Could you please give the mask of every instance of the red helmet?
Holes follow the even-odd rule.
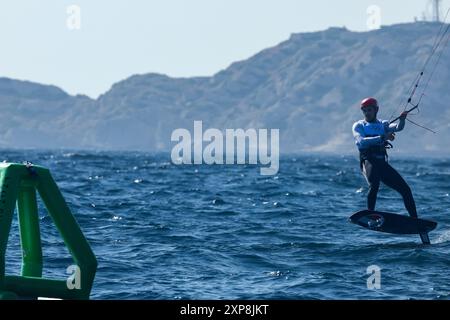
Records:
[[[361,108],[372,106],[379,108],[378,101],[374,98],[370,97],[365,99],[361,102]]]

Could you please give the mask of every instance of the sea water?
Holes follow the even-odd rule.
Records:
[[[257,165],[173,165],[169,153],[156,154],[127,152],[35,151],[1,150],[1,159],[10,162],[29,161],[49,168],[97,257],[99,265],[91,297],[95,299],[450,299],[450,158],[435,159],[391,157],[391,163],[411,186],[418,208],[419,216],[437,221],[439,225],[430,235],[432,246],[424,246],[416,235],[398,236],[372,232],[350,223],[347,217],[366,206],[367,183],[361,175],[357,156],[294,155],[281,157],[279,173],[275,176],[261,176]],[[44,277],[64,279],[68,277],[66,270],[73,262],[43,205],[39,204],[44,260]],[[20,273],[21,255],[17,221],[15,217],[9,239],[7,254],[7,275]],[[376,209],[406,214],[400,195],[381,185]],[[369,286],[372,267],[379,268],[379,286]]]

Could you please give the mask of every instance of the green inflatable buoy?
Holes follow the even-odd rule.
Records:
[[[14,293],[9,291],[0,291],[0,300],[18,300],[18,296]]]
[[[95,256],[51,175],[48,169],[30,164],[0,163],[0,299],[11,299],[23,297],[41,297],[65,299],[89,299],[97,267],[97,261]],[[39,222],[37,202],[37,193],[39,194],[63,240],[74,260],[74,276],[64,280],[46,279],[42,277],[43,264]],[[22,265],[21,276],[11,276],[5,275],[5,254],[13,216],[17,202],[17,207],[22,253]]]

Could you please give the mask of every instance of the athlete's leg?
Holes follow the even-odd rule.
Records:
[[[402,195],[404,201],[405,207],[411,217],[417,217],[417,212],[415,202],[410,188],[408,185],[398,172],[391,166],[387,163],[385,163],[382,170],[380,172],[381,181],[389,187],[394,189]]]
[[[364,160],[362,168],[363,174],[365,177],[369,186],[367,198],[367,204],[368,210],[375,210],[375,207],[377,198],[377,194],[379,189],[380,184],[380,180],[379,167],[375,161],[369,160]]]

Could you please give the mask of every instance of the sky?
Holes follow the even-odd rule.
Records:
[[[367,9],[374,4],[380,9],[379,21],[384,25],[413,22],[415,17],[422,19],[423,11],[431,11],[430,0],[338,0],[317,0],[313,1],[293,0],[70,0],[0,0],[0,76],[55,85],[72,94],[85,94],[94,98],[110,89],[111,85],[132,75],[154,72],[176,77],[210,76],[228,67],[231,63],[248,58],[266,48],[274,46],[288,39],[292,33],[310,32],[335,27],[344,27],[356,31],[369,31],[368,22],[373,21],[373,12]],[[443,9],[450,7],[450,0],[443,0]]]

